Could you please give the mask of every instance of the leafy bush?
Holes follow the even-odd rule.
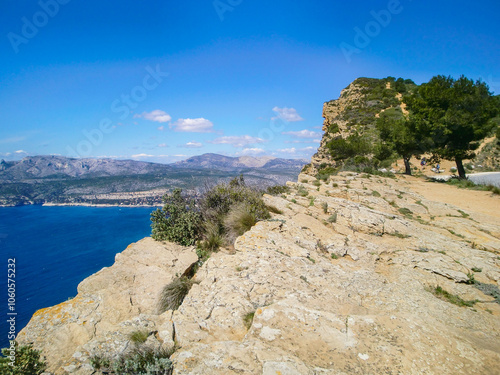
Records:
[[[46,363],[40,359],[40,351],[33,349],[32,345],[27,345],[19,346],[17,342],[14,342],[14,348],[15,353],[14,358],[8,356],[12,355],[10,348],[5,348],[1,350],[3,357],[0,357],[0,373],[7,375],[38,375],[44,372],[46,368]]]
[[[197,209],[194,201],[182,196],[182,189],[174,189],[171,195],[166,194],[163,198],[164,204],[163,208],[158,209],[151,214],[152,225],[152,238],[159,241],[165,240],[177,243],[186,246],[193,245],[201,234],[201,214]]]
[[[267,188],[266,192],[271,195],[277,196],[285,193],[288,193],[290,190],[289,186],[285,185],[274,185],[276,186],[271,186]]]
[[[349,136],[345,139],[341,138],[334,139],[328,142],[326,146],[334,160],[340,161],[359,156],[368,155],[371,151],[371,146],[369,140],[365,137],[361,136],[356,133]]]
[[[158,313],[162,313],[168,310],[177,310],[182,303],[185,297],[189,292],[193,283],[189,278],[184,276],[175,279],[164,287],[161,293],[160,298],[158,305]]]
[[[144,346],[137,347],[130,351],[121,354],[116,360],[112,361],[103,357],[95,356],[91,363],[95,370],[106,368],[108,373],[119,375],[168,375],[172,374],[173,366],[170,357],[173,353],[173,350],[158,349],[154,349]]]

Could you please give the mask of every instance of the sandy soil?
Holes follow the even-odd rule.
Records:
[[[400,176],[399,178],[410,182],[410,189],[430,200],[451,204],[465,210],[478,212],[500,219],[500,195],[494,195],[488,191],[481,191],[462,189],[441,183],[428,182],[422,178],[407,176]]]

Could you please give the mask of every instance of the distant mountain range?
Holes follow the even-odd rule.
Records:
[[[0,161],[0,180],[8,180],[12,181],[29,179],[52,178],[79,178],[152,174],[167,174],[175,169],[215,169],[234,172],[249,169],[259,168],[272,170],[295,169],[299,170],[308,162],[304,160],[284,159],[265,156],[261,157],[231,157],[208,153],[199,156],[195,156],[173,164],[165,164],[145,162],[131,160],[97,159],[88,158],[84,159],[77,159],[58,156],[32,156],[26,157],[19,161]]]
[[[183,161],[173,164],[174,167],[181,168],[189,167],[190,168],[216,168],[225,170],[229,170],[251,168],[278,169],[292,169],[296,168],[300,170],[308,161],[300,159],[285,159],[272,157],[268,156],[258,157],[245,156],[239,157],[230,157],[211,153],[207,153],[202,155],[191,157]]]
[[[195,194],[204,186],[227,180],[240,174],[244,175],[247,182],[262,187],[285,183],[290,180],[295,181],[306,160],[292,160],[269,157],[230,157],[214,154],[205,154],[172,164],[164,164],[127,160],[101,159],[77,159],[58,156],[30,156],[18,161],[8,161],[0,160],[0,206],[52,203],[57,204],[102,204],[155,205],[161,203],[161,198],[165,191],[177,187]]]

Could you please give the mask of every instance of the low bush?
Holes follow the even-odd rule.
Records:
[[[24,345],[20,346],[17,342],[14,342],[14,351],[15,353],[14,358],[10,357],[11,353],[10,348],[5,348],[0,351],[4,357],[0,357],[0,373],[6,375],[38,375],[44,372],[47,366],[45,362],[40,357],[40,351],[33,349],[32,345]]]
[[[222,183],[207,189],[197,201],[184,196],[181,189],[176,189],[171,193],[164,196],[164,207],[155,211],[151,214],[152,226],[152,237],[156,240],[165,240],[188,246],[197,243],[201,250],[208,252],[214,251],[223,245],[228,236],[234,238],[235,234],[248,229],[258,221],[268,219],[270,210],[277,213],[281,213],[281,211],[273,207],[266,206],[262,198],[263,193],[258,189],[246,186],[243,176],[239,176],[228,183]],[[290,191],[287,186],[274,186],[267,191],[279,194]]]
[[[435,296],[443,300],[461,307],[472,307],[477,301],[474,300],[470,301],[464,300],[460,297],[456,295],[451,294],[445,290],[440,286],[438,286],[434,288],[428,288],[427,290],[433,294]]]
[[[95,355],[89,359],[94,370],[109,374],[120,375],[172,375],[173,367],[170,357],[175,349],[168,350],[162,349],[155,349],[145,346],[139,346],[127,351],[114,360],[99,355]]]
[[[299,185],[299,188],[298,186],[297,192],[300,196],[305,197],[308,195],[308,191],[303,187],[305,186]]]
[[[145,330],[137,330],[133,332],[129,335],[130,342],[131,341],[136,344],[141,344],[145,342],[149,336],[149,331]]]
[[[276,186],[271,186],[266,189],[267,194],[273,195],[275,196],[287,193],[289,193],[290,189],[289,186],[285,185],[274,185]]]
[[[164,204],[163,208],[158,209],[151,214],[152,238],[159,241],[165,240],[177,243],[186,246],[193,245],[201,235],[201,227],[202,217],[194,201],[182,196],[182,189],[174,189],[171,195],[167,194],[163,197]]]

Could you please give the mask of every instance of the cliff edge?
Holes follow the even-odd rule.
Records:
[[[184,247],[147,238],[131,245],[116,257],[115,264],[89,277],[80,284],[76,298],[35,313],[28,325],[17,337],[21,344],[33,344],[47,360],[49,374],[99,375],[94,363],[99,356],[116,357],[137,345],[135,333],[140,332],[145,347],[172,350],[173,374],[288,374],[497,374],[500,363],[500,197],[485,191],[462,190],[445,184],[432,184],[411,176],[399,175],[390,178],[362,173],[342,172],[323,179],[315,179],[317,172],[334,164],[325,145],[332,139],[358,133],[367,138],[373,136],[374,118],[387,108],[404,112],[399,93],[383,80],[358,79],[343,91],[339,99],[324,104],[325,134],[318,152],[296,182],[288,182],[288,191],[278,196],[264,195],[265,203],[276,208],[271,219],[259,222],[235,241],[234,248],[217,251],[201,265],[195,247]],[[194,283],[179,308],[160,313],[157,307],[163,287],[181,275],[193,276]]]
[[[38,311],[17,339],[22,343],[33,343],[45,356],[52,374],[93,374],[90,357],[99,353],[118,354],[131,346],[130,333],[138,329],[147,330],[149,345],[171,347],[176,343],[178,348],[172,357],[175,374],[356,374],[375,373],[496,374],[500,363],[500,309],[498,293],[500,282],[500,213],[486,207],[498,207],[500,198],[486,192],[466,191],[461,193],[479,196],[486,208],[480,212],[427,199],[413,190],[420,183],[413,177],[386,178],[344,172],[325,183],[303,174],[297,183],[289,183],[290,192],[279,197],[265,196],[266,202],[283,211],[269,220],[260,222],[236,241],[234,251],[224,250],[214,253],[195,275],[196,282],[178,310],[157,315],[156,304],[161,288],[175,276],[185,273],[198,259],[193,249],[146,239],[133,244],[117,257],[115,264],[81,282],[77,297],[54,307]]]

